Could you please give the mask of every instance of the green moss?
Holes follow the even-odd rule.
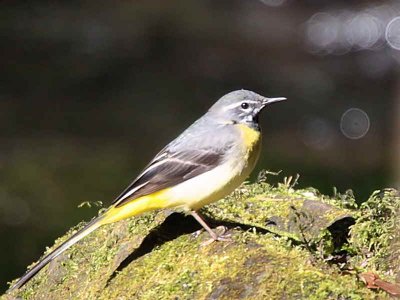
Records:
[[[359,254],[354,257],[355,264],[362,264],[364,269],[371,269],[379,271],[387,275],[393,275],[393,269],[399,269],[400,263],[398,259],[400,252],[399,248],[400,244],[400,221],[399,217],[400,209],[400,199],[399,192],[393,189],[387,189],[380,191],[375,191],[368,200],[361,205],[360,210],[360,216],[351,231],[351,245],[355,248],[355,252]]]
[[[358,279],[356,272],[367,260],[367,270],[371,268],[384,276],[395,270],[390,258],[392,243],[396,238],[395,231],[400,201],[397,192],[392,190],[374,194],[359,210],[353,205],[350,194],[343,196],[325,197],[313,189],[295,190],[293,180],[287,179],[284,184],[273,187],[264,182],[243,185],[230,196],[205,208],[202,212],[215,223],[229,225],[232,242],[216,242],[206,246],[201,244],[209,238],[205,231],[196,237],[192,234],[198,227],[191,218],[162,211],[150,213],[134,218],[102,227],[66,251],[40,272],[20,290],[13,294],[24,299],[379,299],[388,298],[384,292],[368,290]],[[358,218],[352,229],[351,239],[337,242],[337,234],[342,229],[347,237],[348,222],[343,228],[336,224]],[[332,263],[330,259],[343,250],[352,257],[344,266],[348,271],[342,272],[343,265]],[[65,236],[57,240],[55,246],[73,234],[74,228]],[[275,220],[275,225],[271,226],[271,220]],[[4,300],[11,296],[5,294]]]
[[[299,248],[287,249],[283,248],[279,240],[257,233],[234,231],[235,242],[230,244],[214,243],[206,247],[200,247],[200,241],[189,235],[182,236],[175,240],[164,244],[148,255],[135,261],[115,277],[113,281],[103,292],[99,299],[240,299],[244,298],[259,299],[291,298],[296,297],[322,299],[337,299],[341,296],[353,294],[365,299],[374,295],[362,287],[353,276],[341,276],[337,270],[327,268],[322,271],[318,266],[314,266],[308,252]],[[329,282],[325,286],[320,286],[322,282]],[[204,234],[200,238],[209,238]],[[132,279],[126,284],[128,277]],[[316,298],[323,295],[325,298]],[[359,289],[358,293],[352,292]]]

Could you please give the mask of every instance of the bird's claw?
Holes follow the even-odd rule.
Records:
[[[216,241],[227,242],[232,242],[231,235],[231,234],[227,232],[228,230],[228,228],[224,226],[218,226],[213,232],[213,234],[210,233],[211,237],[211,238],[201,243],[201,246],[206,246]]]

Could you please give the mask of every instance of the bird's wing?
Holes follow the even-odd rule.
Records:
[[[171,187],[210,170],[219,165],[223,158],[224,151],[199,149],[197,150],[188,150],[172,153],[167,149],[163,149],[153,160],[135,180],[114,200],[113,204],[118,207],[136,198],[151,194],[158,191]]]

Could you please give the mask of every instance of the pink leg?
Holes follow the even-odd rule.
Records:
[[[225,231],[227,230],[224,226],[223,231],[220,235],[219,235],[212,230],[201,217],[197,212],[193,211],[191,211],[191,215],[199,222],[206,231],[210,234],[211,238],[211,239],[202,244],[205,245],[206,245],[211,243],[215,241],[231,241],[231,239],[229,237],[229,235],[224,235]]]

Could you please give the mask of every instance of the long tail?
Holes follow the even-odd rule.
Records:
[[[156,193],[135,199],[119,207],[113,206],[107,210],[104,214],[92,220],[84,227],[59,246],[54,250],[48,254],[33,267],[22,276],[7,292],[11,292],[12,290],[20,288],[45,266],[63,252],[83,238],[101,226],[141,214],[141,213],[152,210],[167,207],[162,191]]]
[[[101,217],[96,218],[91,221],[84,227],[77,232],[66,241],[59,246],[47,255],[42,259],[32,268],[25,273],[8,291],[9,293],[13,290],[21,287],[27,282],[37,273],[50,262],[70,247],[77,242],[95,230],[103,224],[101,221],[103,216],[99,216]]]

